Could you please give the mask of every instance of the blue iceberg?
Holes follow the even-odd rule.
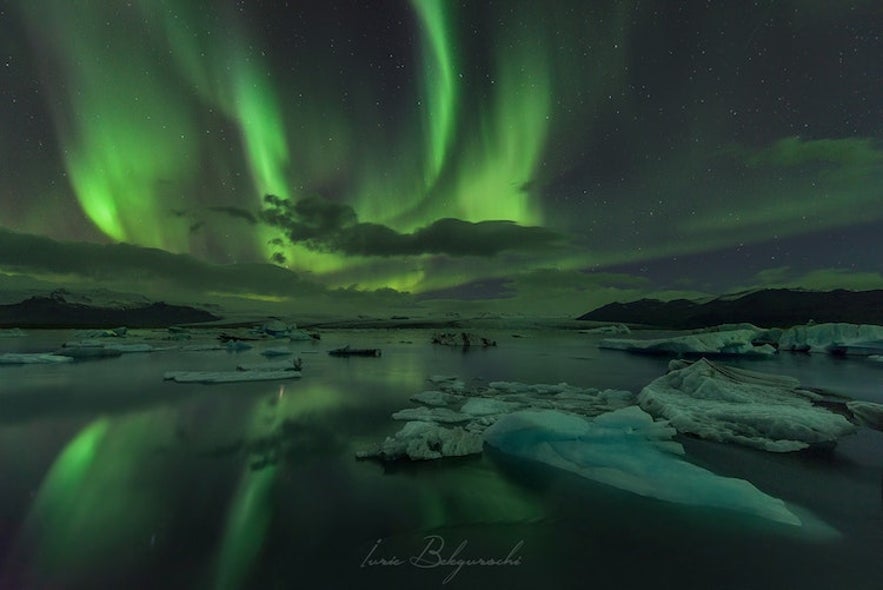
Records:
[[[603,414],[591,419],[552,410],[524,410],[505,415],[483,433],[485,443],[501,452],[521,458],[540,462],[576,473],[588,479],[644,496],[681,504],[712,507],[737,511],[788,525],[801,526],[801,519],[780,499],[767,495],[745,480],[719,476],[683,459],[684,448],[672,438],[676,431],[665,422],[654,422],[651,416],[635,405]]]

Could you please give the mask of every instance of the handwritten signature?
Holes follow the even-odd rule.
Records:
[[[479,566],[484,567],[518,566],[522,563],[520,553],[524,544],[523,540],[518,541],[511,549],[505,557],[469,557],[465,556],[468,540],[462,540],[450,554],[445,554],[445,539],[437,534],[424,537],[425,544],[420,552],[406,559],[401,558],[395,555],[389,556],[382,556],[378,550],[382,543],[382,539],[378,539],[362,561],[360,567],[399,567],[407,564],[421,569],[452,568],[443,580],[443,584],[450,582],[465,567]]]

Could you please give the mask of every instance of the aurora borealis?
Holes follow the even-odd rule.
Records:
[[[561,288],[573,294],[638,281],[644,290],[711,292],[775,283],[820,287],[883,284],[878,244],[883,225],[883,8],[875,0],[715,2],[612,1],[412,1],[241,2],[12,0],[0,7],[0,230],[33,236],[67,243],[71,252],[117,242],[193,256],[195,265],[276,264],[323,288],[393,289],[415,293],[473,294],[489,287],[491,297]],[[0,261],[0,272],[64,276],[55,262],[6,254]]]

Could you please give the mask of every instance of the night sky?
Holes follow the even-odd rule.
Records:
[[[379,1],[5,0],[0,12],[0,272],[33,276],[150,279],[205,281],[204,289],[285,297],[287,288],[393,289],[431,297],[480,298],[569,294],[580,309],[594,292],[596,303],[628,293],[717,293],[774,285],[832,288],[883,288],[883,4],[879,0],[639,1]],[[227,271],[235,263],[272,274],[275,285]]]

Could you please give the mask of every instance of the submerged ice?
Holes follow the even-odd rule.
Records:
[[[665,422],[654,422],[651,416],[635,405],[589,419],[555,410],[525,410],[504,415],[484,432],[484,443],[508,455],[543,463],[578,474],[588,479],[644,496],[670,502],[734,510],[788,525],[801,526],[801,521],[782,500],[769,496],[745,480],[723,477],[683,460],[684,448],[672,439],[676,431]]]

